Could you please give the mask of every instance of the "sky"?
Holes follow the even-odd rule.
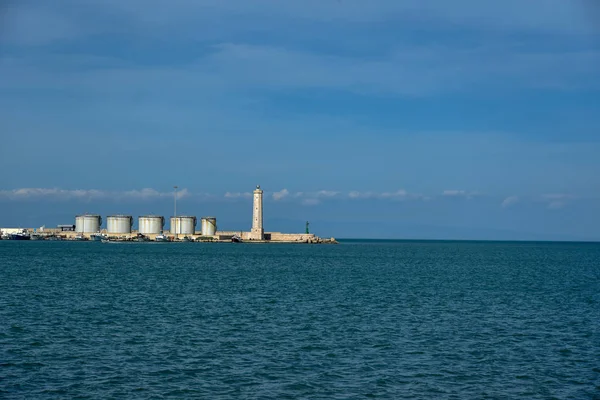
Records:
[[[266,231],[302,232],[308,219],[312,232],[324,237],[367,238],[522,240],[600,240],[600,4],[591,0],[507,0],[500,2],[473,0],[288,0],[4,0],[0,10],[0,227],[40,227],[73,222],[76,213],[144,215],[152,212],[170,217],[174,211],[174,185],[178,186],[177,214],[216,216],[219,229],[249,230],[251,225],[251,192],[258,183],[265,190],[264,215]]]

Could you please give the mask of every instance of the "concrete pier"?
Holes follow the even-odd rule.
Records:
[[[263,239],[252,239],[252,232],[236,231],[216,231],[214,235],[202,235],[200,231],[196,231],[193,235],[175,235],[165,231],[164,235],[168,237],[170,241],[177,241],[181,242],[186,237],[196,242],[205,242],[220,243],[231,242],[232,236],[237,236],[241,237],[244,243],[276,243],[337,244],[336,238],[321,238],[313,234],[293,234],[277,232],[264,232]],[[89,240],[94,233],[85,233],[70,231],[63,231],[58,228],[46,228],[42,231],[32,228],[19,228],[19,232],[25,229],[30,234],[36,233],[42,238],[55,237],[67,240],[76,240],[76,238],[82,237]],[[105,235],[111,240],[128,241],[135,241],[138,237],[139,230],[132,230],[131,233],[123,234],[114,234],[108,233],[106,229],[102,229],[99,233]],[[155,241],[157,234],[144,234],[143,236],[151,241]],[[17,229],[5,228],[2,230],[9,233]]]

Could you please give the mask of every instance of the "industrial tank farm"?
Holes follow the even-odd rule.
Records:
[[[170,217],[170,230],[171,234],[175,234],[192,235],[195,233],[195,228],[197,221],[196,216],[180,216],[176,217]]]
[[[92,233],[99,232],[102,223],[102,219],[100,215],[90,214],[84,214],[82,215],[77,215],[76,217],[75,232],[80,233]]]
[[[214,217],[202,217],[201,220],[201,234],[204,236],[214,236],[216,233],[217,228],[216,225],[216,218]]]
[[[155,215],[146,215],[144,216],[140,216],[138,220],[138,229],[140,234],[147,235],[157,235],[162,233],[164,225],[164,217]]]
[[[132,230],[133,220],[132,216],[128,215],[113,215],[107,217],[107,232],[110,234],[130,234]]]
[[[308,231],[308,221],[305,233],[288,233],[265,231],[263,225],[263,191],[258,185],[253,193],[252,218],[249,231],[237,230],[217,230],[217,217],[207,216],[201,217],[201,223],[197,233],[197,216],[183,215],[177,215],[176,190],[174,194],[175,201],[173,217],[170,217],[170,225],[169,230],[165,229],[165,217],[158,215],[142,215],[138,217],[137,231],[134,227],[132,215],[117,214],[106,216],[106,229],[102,229],[102,217],[97,214],[86,213],[75,216],[75,224],[60,224],[55,228],[48,228],[44,226],[37,228],[1,228],[0,233],[5,233],[11,231],[26,232],[32,240],[59,240],[117,242],[189,242],[278,243],[338,243],[334,238],[323,239]]]

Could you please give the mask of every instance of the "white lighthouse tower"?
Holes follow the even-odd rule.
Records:
[[[253,193],[253,214],[252,227],[249,238],[252,240],[264,240],[263,217],[263,190],[260,189],[260,185],[257,186]]]

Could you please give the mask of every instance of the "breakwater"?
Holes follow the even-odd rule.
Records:
[[[137,230],[133,230],[129,233],[112,233],[104,229],[93,233],[85,232],[65,231],[58,228],[3,228],[0,235],[0,239],[7,240],[16,240],[91,241],[136,242],[201,242],[220,243],[231,242],[258,243],[289,243],[322,244],[338,244],[337,240],[333,238],[322,238],[312,234],[292,234],[277,232],[265,232],[263,240],[251,238],[248,232],[238,231],[216,231],[214,235],[203,235],[198,232],[191,234],[173,234],[169,233],[149,234],[142,234]]]

